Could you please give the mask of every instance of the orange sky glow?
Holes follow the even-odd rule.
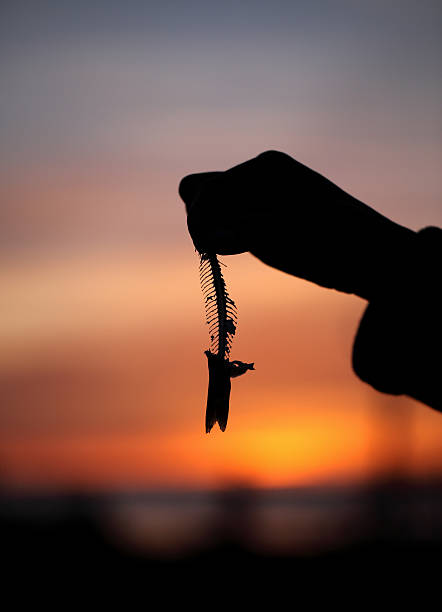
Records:
[[[114,258],[69,258],[60,262],[16,263],[2,270],[6,290],[3,298],[9,307],[1,323],[0,383],[3,397],[0,465],[2,481],[12,487],[28,486],[90,488],[141,486],[215,486],[220,483],[240,481],[259,486],[282,486],[368,480],[395,470],[414,476],[442,474],[441,415],[408,399],[383,396],[357,380],[349,368],[352,338],[365,304],[357,298],[327,291],[267,268],[249,255],[226,259],[225,277],[240,309],[239,330],[233,346],[233,357],[256,361],[256,371],[232,383],[231,411],[227,432],[203,433],[203,420],[207,387],[207,365],[203,354],[207,341],[197,269],[199,260],[190,247],[181,253],[172,253],[160,263],[149,253]]]
[[[398,474],[422,479],[442,475],[442,415],[408,398],[382,395],[357,379],[351,369],[352,344],[365,304],[361,299],[321,288],[268,268],[248,254],[224,258],[226,284],[239,309],[239,323],[231,358],[255,363],[256,370],[233,382],[227,432],[203,433],[208,376],[205,352],[209,344],[198,272],[198,258],[188,235],[184,207],[178,196],[178,182],[187,173],[226,169],[269,149],[285,151],[394,221],[416,230],[428,225],[442,226],[440,3],[392,2],[329,3],[293,2],[239,2],[145,3],[68,2],[50,1],[23,9],[22,2],[1,3],[0,64],[5,83],[0,118],[0,488],[213,487],[234,481],[259,486],[359,482]]]

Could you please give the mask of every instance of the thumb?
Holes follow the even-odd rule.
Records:
[[[222,174],[222,172],[206,172],[202,173],[191,174],[184,177],[180,182],[178,191],[181,198],[185,204],[187,213],[189,213],[193,203],[204,186],[211,180]]]

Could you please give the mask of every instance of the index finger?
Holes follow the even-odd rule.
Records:
[[[222,172],[207,172],[191,174],[184,177],[180,182],[178,191],[181,198],[185,204],[187,213],[189,213],[193,203],[205,185],[210,181],[222,174]]]

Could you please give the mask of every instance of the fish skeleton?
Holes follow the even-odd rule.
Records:
[[[230,351],[233,337],[236,331],[238,314],[235,302],[229,297],[221,270],[220,263],[216,254],[200,253],[200,278],[204,299],[206,316],[211,342],[210,349],[205,351],[208,360],[209,378],[205,425],[208,434],[217,421],[222,432],[226,429],[228,417],[231,386],[231,378],[242,375],[248,370],[254,370],[254,363],[246,363],[236,360],[230,361]]]

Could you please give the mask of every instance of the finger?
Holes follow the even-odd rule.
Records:
[[[211,173],[213,178],[206,180],[188,210],[187,222],[189,231],[195,246],[199,252],[214,252],[220,254],[234,254],[246,250],[242,244],[238,245],[237,230],[237,215],[231,210],[236,208],[235,193],[230,180],[227,180],[225,171],[220,173]]]
[[[207,182],[217,177],[223,173],[220,172],[206,172],[202,173],[198,173],[187,175],[180,181],[179,188],[179,195],[185,204],[187,213],[189,213],[191,206],[203,187],[207,184]]]
[[[268,151],[222,172],[214,172],[189,175],[182,180],[179,188],[180,194],[186,204],[188,228],[195,246],[199,252],[215,252],[219,254],[235,254],[250,250],[255,222],[261,225],[261,218],[275,199],[278,190],[287,180],[287,171],[298,164],[289,155],[275,151]]]
[[[238,233],[238,228],[218,222],[215,220],[209,221],[191,213],[190,213],[187,219],[188,228],[196,249],[201,253],[216,253],[222,255],[229,255],[242,253],[248,250],[243,237]]]
[[[263,194],[263,188],[266,181],[266,167],[275,165],[275,161],[285,155],[275,152],[267,152],[222,172],[195,174],[184,178],[180,185],[180,192],[183,198],[193,198],[187,206],[188,217],[187,221],[189,232],[197,250],[201,252],[215,252],[219,254],[236,254],[249,250],[250,234],[254,218],[258,212]],[[274,181],[269,181],[273,189]],[[268,208],[268,198],[264,199]]]

